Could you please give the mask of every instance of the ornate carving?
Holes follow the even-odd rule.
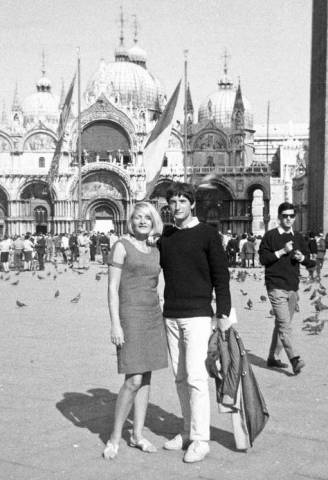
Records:
[[[82,113],[81,121],[81,125],[82,129],[88,124],[95,121],[100,120],[107,120],[115,122],[119,124],[128,132],[130,136],[134,136],[134,128],[133,124],[126,114],[117,108],[111,103],[110,103],[103,93],[95,103]]]
[[[25,141],[24,146],[24,150],[31,151],[44,151],[48,150],[52,151],[56,148],[56,143],[54,139],[50,135],[43,133],[39,133],[32,135]]]
[[[177,136],[171,133],[168,144],[168,149],[177,150],[182,150],[182,145],[181,141],[177,138]]]
[[[122,195],[120,191],[115,187],[113,183],[109,182],[103,183],[105,182],[96,181],[90,182],[82,184],[82,194],[83,198],[88,199],[97,196],[97,197],[110,196],[116,199],[122,199]]]
[[[200,150],[207,151],[205,150],[213,151],[222,150],[226,150],[226,143],[224,138],[219,135],[212,133],[205,133],[198,137],[198,138],[195,143],[194,148],[196,150]]]
[[[7,139],[3,138],[5,137],[0,136],[0,152],[9,152],[10,150],[10,144]]]

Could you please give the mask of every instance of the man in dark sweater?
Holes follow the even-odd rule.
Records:
[[[195,196],[191,185],[177,182],[172,184],[167,193],[167,200],[176,224],[165,229],[159,244],[161,259],[165,282],[164,301],[164,312],[169,350],[184,422],[184,431],[165,443],[164,448],[168,450],[182,449],[189,444],[184,456],[184,461],[189,463],[203,460],[209,451],[210,409],[208,385],[208,377],[205,365],[209,338],[212,330],[212,320],[213,312],[211,304],[214,288],[216,297],[216,317],[229,317],[231,305],[229,282],[229,274],[226,255],[213,227],[200,222],[191,214],[195,203]]]
[[[291,364],[294,374],[298,374],[305,365],[304,361],[295,352],[292,342],[292,328],[291,323],[298,299],[297,291],[299,286],[300,263],[308,268],[316,264],[310,258],[310,254],[307,243],[301,234],[292,230],[295,218],[295,210],[292,204],[286,202],[281,204],[278,209],[279,226],[265,233],[259,248],[260,261],[265,267],[265,282],[269,297],[275,316],[275,324],[267,364],[270,367],[286,368],[287,364],[282,363],[278,356],[283,347]]]

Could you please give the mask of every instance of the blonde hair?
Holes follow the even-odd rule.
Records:
[[[149,237],[154,236],[158,236],[162,234],[163,228],[163,223],[160,216],[158,212],[152,204],[144,201],[135,204],[133,209],[128,220],[127,225],[128,232],[132,235],[134,234],[132,227],[132,218],[136,212],[141,210],[150,215],[152,223],[152,229],[150,233],[149,232]]]

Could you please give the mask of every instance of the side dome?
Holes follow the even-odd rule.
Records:
[[[131,62],[141,66],[145,68],[146,66],[147,58],[147,54],[145,50],[143,50],[136,42],[128,51],[128,55]]]
[[[198,112],[198,122],[213,120],[220,126],[227,129],[232,128],[232,118],[236,97],[237,90],[231,81],[226,77],[218,83],[218,90],[212,93],[208,96],[205,99],[200,105]],[[242,100],[244,108],[244,125],[246,129],[253,129],[253,117],[251,105],[247,98],[243,95]]]
[[[163,95],[163,91],[158,80],[150,74],[146,68],[131,62],[111,62],[107,64],[102,60],[100,66],[91,79],[88,84],[84,95],[87,105],[93,104],[102,93],[113,103],[126,107],[132,104],[135,107],[158,111],[159,99]]]
[[[37,82],[37,92],[26,97],[22,104],[23,115],[25,124],[31,123],[35,123],[39,121],[46,124],[51,124],[53,125],[58,123],[59,115],[59,98],[51,93],[51,84],[49,79],[44,76]]]

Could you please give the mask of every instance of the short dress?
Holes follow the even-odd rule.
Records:
[[[122,268],[119,292],[119,314],[125,342],[122,346],[117,348],[118,373],[133,374],[142,373],[167,367],[167,344],[162,313],[160,307],[157,289],[160,270],[159,259],[159,253],[156,247],[152,247],[149,253],[140,252],[128,239],[123,237],[116,244],[121,242],[125,248],[126,254],[123,266],[116,263],[112,259],[115,249],[114,245],[108,264]]]

